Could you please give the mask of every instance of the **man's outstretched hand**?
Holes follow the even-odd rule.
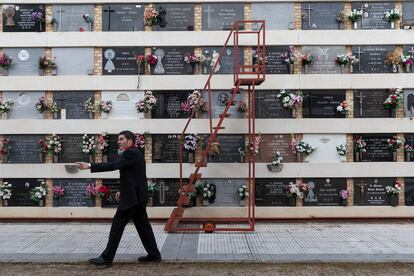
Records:
[[[75,162],[75,163],[78,167],[79,169],[84,170],[89,169],[89,164],[84,162]]]

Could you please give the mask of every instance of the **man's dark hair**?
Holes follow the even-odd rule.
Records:
[[[121,135],[126,136],[124,137],[128,140],[132,140],[134,144],[135,142],[135,136],[133,132],[126,130],[122,131],[118,134]]]

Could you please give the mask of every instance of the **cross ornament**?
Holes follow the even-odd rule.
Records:
[[[359,102],[359,105],[360,117],[364,116],[363,115],[363,100],[368,96],[362,96],[362,92],[360,91],[359,90],[359,95],[356,95],[355,98],[357,98]]]
[[[158,186],[157,189],[159,193],[159,201],[162,206],[165,203],[166,199],[165,192],[169,190],[169,187],[165,185],[165,183],[164,181],[160,181],[159,185],[156,186]]]
[[[112,13],[116,10],[111,9],[111,6],[108,6],[108,9],[104,9],[103,11],[108,13],[108,31],[111,30],[111,13]]]
[[[367,187],[368,183],[364,183],[362,179],[361,179],[359,184],[354,184],[359,187],[360,187],[360,191],[361,195],[360,205],[364,205],[364,191],[365,193],[364,189],[366,185]]]

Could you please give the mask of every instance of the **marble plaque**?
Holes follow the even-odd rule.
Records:
[[[414,25],[414,2],[403,1],[402,5],[402,22],[408,21],[411,25]]]
[[[144,118],[144,114],[137,112],[136,107],[136,103],[144,98],[144,91],[102,91],[102,101],[109,100],[112,102],[112,110],[108,115],[108,119],[135,118]]]
[[[290,182],[295,182],[295,179],[283,178],[259,178],[255,180],[256,191],[255,202],[256,206],[288,206],[287,188]]]
[[[190,47],[164,47],[160,48],[154,48],[152,51],[153,56],[154,55],[158,57],[156,65],[151,66],[151,75],[171,75],[194,74],[195,66],[188,64],[184,62],[184,57],[186,53],[193,53],[194,49]]]
[[[139,66],[137,65],[135,55],[144,55],[144,47],[113,47],[111,48],[103,48],[102,65],[102,69],[103,75],[137,75],[138,73]],[[141,74],[144,73],[140,71]]]
[[[213,156],[211,154],[208,158],[208,162],[215,163],[243,163],[245,160],[245,139],[244,135],[230,135],[224,134],[222,135],[217,135],[217,141],[218,139],[220,153]],[[205,144],[208,139],[204,139]],[[203,148],[206,146],[203,144]]]
[[[231,91],[211,91],[211,110],[213,118],[217,118],[223,113],[226,106],[227,102],[231,96]],[[245,112],[237,112],[237,103],[241,100],[246,103],[246,93],[241,92],[240,94],[236,94],[234,101],[235,101],[236,105],[230,107],[227,113],[230,114],[230,118],[234,119],[235,118],[245,118]],[[202,113],[198,113],[200,114],[199,118],[209,118],[209,111]],[[208,101],[209,97],[208,95],[208,91],[203,92],[203,97],[208,106]]]
[[[37,22],[32,19],[32,12],[41,12],[44,16],[45,12],[45,5],[41,4],[20,4],[16,5],[2,5],[3,13],[3,32],[45,32],[45,22]]]
[[[31,189],[41,185],[41,182],[45,181],[45,179],[28,178],[15,178],[11,179],[3,179],[3,182],[7,182],[12,185],[12,195],[9,201],[9,207],[30,207],[39,206],[39,203],[32,201],[30,193]]]
[[[57,22],[54,27],[54,31],[68,31],[72,32],[85,31],[93,31],[93,24],[86,22],[83,16],[87,14],[93,18],[94,18],[94,14],[95,10],[94,5],[70,5],[64,4],[66,5],[52,5],[52,16]]]
[[[292,118],[292,110],[284,108],[281,102],[277,97],[280,91],[276,90],[255,90],[255,114],[256,118]]]
[[[252,20],[265,20],[265,24],[266,30],[294,30],[294,3],[257,3],[255,2],[251,4],[252,6]]]
[[[156,107],[152,114],[152,118],[188,118],[188,114],[181,110],[181,103],[187,100],[188,95],[192,92],[188,91],[174,90],[172,91],[153,91],[153,92],[157,99]]]
[[[13,119],[42,119],[43,115],[36,110],[35,105],[38,99],[46,94],[43,92],[27,91],[22,92],[3,92],[3,97],[6,101],[10,99],[14,101],[14,105],[12,110],[8,114],[8,118]]]
[[[344,9],[344,3],[342,2],[323,3],[307,2],[301,2],[302,16],[302,30],[309,30],[338,29],[343,29],[344,27],[343,23],[338,23],[336,19],[337,15],[341,13]]]
[[[244,20],[244,3],[211,3],[213,4],[202,3],[202,31],[223,30],[231,30],[234,21],[240,20]]]
[[[234,72],[235,61],[234,59],[235,55],[233,47],[226,47],[226,48],[222,57],[220,60],[219,65],[215,68],[216,74],[233,74]],[[215,63],[212,62],[214,56],[220,57],[219,56],[221,49],[220,47],[203,47],[202,50],[203,55],[206,57],[206,62],[202,65],[203,69],[202,70],[203,74],[210,74],[213,68]],[[240,47],[238,54],[238,65],[244,65],[244,52],[243,47]]]
[[[65,109],[66,115],[66,119],[89,119],[89,114],[84,108],[84,103],[90,98],[94,98],[94,92],[90,91],[61,91],[57,92],[54,92],[53,97],[53,101],[57,103],[60,109]],[[59,119],[62,113],[59,113]]]
[[[214,202],[209,204],[209,206],[239,206],[240,202],[240,199],[238,195],[238,189],[241,185],[245,184],[247,187],[247,180],[243,179],[204,179],[209,183],[214,183],[216,186],[216,196]]]
[[[391,138],[394,134],[365,134],[361,137],[366,143],[366,151],[367,152],[363,153],[362,162],[393,162],[393,154],[389,150],[387,144],[387,139]]]
[[[395,3],[390,1],[391,2],[352,2],[352,9],[362,10],[363,14],[362,19],[358,23],[358,27],[364,29],[386,29],[390,28],[390,23],[384,19],[384,13],[390,10],[395,8]]]
[[[341,144],[346,144],[346,134],[304,134],[303,139],[313,147],[317,149],[308,156],[307,156],[306,160],[311,163],[316,162],[314,163],[333,162],[341,162],[341,156],[337,152],[335,148]]]
[[[176,4],[178,3],[171,4],[165,3],[155,4],[155,6],[159,11],[161,18],[161,22],[154,28],[158,31],[194,31],[194,4]]]
[[[140,3],[138,4],[109,4],[102,5],[102,25],[103,23],[102,31],[144,31],[144,21],[143,21],[145,5]]]
[[[384,206],[389,205],[389,197],[385,191],[385,187],[394,184],[395,180],[394,178],[354,178],[354,206]]]
[[[12,63],[8,70],[10,76],[27,75],[38,75],[38,65],[40,57],[44,56],[44,48],[3,48],[4,53],[9,56],[13,59]]]
[[[90,198],[86,196],[86,189],[87,185],[91,183],[95,183],[95,180],[91,179],[53,179],[53,186],[62,186],[65,190],[64,195],[61,199],[61,206],[68,207],[91,207],[95,206],[95,201]],[[54,198],[53,201],[53,206],[55,207],[59,206],[58,200]]]
[[[179,198],[180,179],[156,179],[155,184],[156,182],[155,190],[153,198],[153,205],[154,207],[163,206],[175,206],[177,205],[177,201]]]
[[[52,56],[55,60],[57,66],[57,70],[59,75],[93,75],[94,61],[94,48],[52,48]]]
[[[161,134],[159,135],[152,135],[152,157],[153,163],[179,163],[180,156],[179,155],[180,150],[179,141],[179,134],[171,134],[165,135]],[[183,149],[183,162],[188,162],[188,152]]]
[[[380,45],[375,46],[352,46],[352,52],[360,61],[354,68],[354,73],[388,73],[392,72],[392,66],[385,65],[384,61],[387,54],[393,51],[395,47],[394,46]]]
[[[308,184],[309,188],[309,192],[304,196],[303,201],[304,206],[341,206],[341,200],[339,194],[341,190],[347,190],[347,182],[346,178],[316,178],[314,179],[304,179],[304,182]]]
[[[59,135],[61,139],[62,145],[62,150],[61,157],[59,160],[60,163],[64,163],[85,162],[89,162],[89,159],[88,155],[82,152],[82,134],[78,134],[80,135]]]
[[[38,144],[38,140],[46,138],[42,135],[8,135],[4,136],[10,140],[9,145],[8,163],[18,163],[22,164],[27,163],[41,163],[39,156],[40,151],[40,147]]]
[[[296,156],[292,153],[290,144],[292,139],[291,135],[287,134],[261,134],[262,142],[260,145],[260,148],[259,152],[256,156],[255,161],[263,163],[271,163],[275,158],[276,152],[280,152],[283,158],[282,163],[291,162],[296,162]]]
[[[308,73],[319,74],[335,74],[341,72],[340,66],[336,64],[335,60],[338,54],[345,54],[345,46],[304,46],[301,54],[306,54],[314,57],[314,61],[308,65],[309,69]]]
[[[288,51],[290,47],[286,46],[267,46],[266,49],[266,58],[267,62],[266,67],[266,74],[289,74],[289,68],[287,64],[283,62],[283,60],[281,56],[281,54]],[[252,53],[255,54],[255,51]]]
[[[384,102],[390,93],[386,90],[355,90],[354,93],[354,118],[374,118],[389,117],[393,117],[392,111],[384,108],[383,102]]]
[[[303,107],[303,118],[345,118],[345,114],[339,113],[336,109],[339,104],[346,99],[345,92],[344,90],[322,90],[314,91],[308,90],[303,92],[304,96]]]

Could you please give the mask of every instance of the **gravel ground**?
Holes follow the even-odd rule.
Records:
[[[227,275],[331,275],[373,275],[377,276],[386,275],[414,275],[414,263],[283,263],[218,263],[209,262],[197,263],[174,263],[165,262],[158,264],[118,263],[109,268],[97,268],[92,265],[81,263],[77,264],[35,263],[0,263],[0,276],[13,275],[13,276],[22,275],[57,275],[61,276],[66,275],[124,275],[175,275],[179,276],[186,275],[208,276]]]

